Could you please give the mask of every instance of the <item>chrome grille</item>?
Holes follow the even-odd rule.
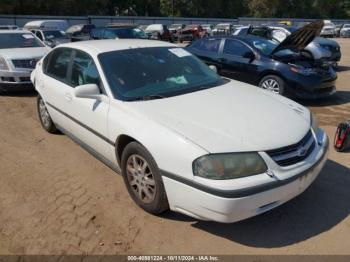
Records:
[[[299,163],[300,162],[306,159],[312,153],[315,148],[316,144],[316,142],[312,133],[311,129],[307,134],[301,141],[296,144],[278,149],[272,150],[266,152],[278,165],[283,166],[288,166]]]
[[[12,60],[12,62],[15,68],[19,68],[34,69],[38,60],[36,59],[20,59],[22,60],[16,59],[18,60]]]

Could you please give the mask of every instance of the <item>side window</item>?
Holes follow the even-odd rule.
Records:
[[[223,50],[224,54],[225,54],[244,57],[243,56],[247,53],[253,52],[248,48],[248,47],[241,43],[237,41],[228,39],[228,40],[225,41],[224,52]]]
[[[201,40],[196,42],[193,47],[193,48],[197,49],[201,51],[209,52],[218,53],[220,46],[221,43],[221,39],[205,38]]]
[[[109,30],[105,30],[104,37],[106,39],[115,39],[117,37],[113,31]]]
[[[104,31],[103,29],[93,29],[91,32],[91,37],[94,39],[103,39],[103,35]]]
[[[76,54],[73,61],[72,72],[72,74],[70,84],[74,87],[87,84],[96,84],[100,87],[100,79],[98,71],[95,64],[93,60],[90,56],[85,53],[76,50]]]
[[[72,52],[70,49],[64,48],[59,48],[54,51],[48,56],[49,58],[48,65],[46,71],[47,74],[59,80],[66,82],[67,78],[67,74]]]
[[[40,31],[36,31],[35,35],[42,41],[43,41],[43,39],[42,35]]]

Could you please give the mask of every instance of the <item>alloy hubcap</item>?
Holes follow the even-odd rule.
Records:
[[[267,90],[268,91],[278,94],[280,93],[280,89],[279,85],[277,81],[273,79],[268,79],[264,81],[261,85],[262,88]]]
[[[144,203],[148,204],[154,201],[156,193],[156,185],[154,177],[151,171],[147,162],[144,158],[139,155],[134,154],[129,157],[127,161],[127,165],[126,170],[127,174],[128,182],[131,187],[133,192],[138,198],[140,200]]]
[[[40,115],[42,122],[45,127],[49,127],[50,125],[50,117],[46,107],[44,101],[41,99],[39,103],[39,109]]]

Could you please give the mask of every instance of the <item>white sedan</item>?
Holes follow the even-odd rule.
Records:
[[[307,109],[288,99],[243,83],[219,77],[215,72],[185,50],[169,43],[144,40],[102,40],[66,44],[54,49],[39,63],[32,75],[32,80],[38,92],[38,112],[43,128],[52,134],[60,130],[116,171],[121,172],[131,197],[143,209],[155,215],[170,209],[201,220],[211,220],[228,223],[245,219],[275,208],[303,192],[316,178],[327,160],[328,138]]]

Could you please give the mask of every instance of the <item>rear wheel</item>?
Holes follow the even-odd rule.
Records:
[[[259,84],[259,87],[276,94],[284,95],[285,93],[285,84],[284,80],[277,76],[273,75],[268,75],[263,78],[262,79]]]
[[[122,172],[125,184],[130,195],[136,204],[148,212],[154,214],[161,214],[169,208],[167,199],[161,175],[156,163],[151,155],[143,146],[136,142],[132,142],[127,145],[122,154]]]
[[[46,107],[46,105],[44,101],[40,95],[39,95],[37,99],[37,106],[38,114],[42,127],[49,133],[53,134],[58,132],[58,130],[52,120]]]

